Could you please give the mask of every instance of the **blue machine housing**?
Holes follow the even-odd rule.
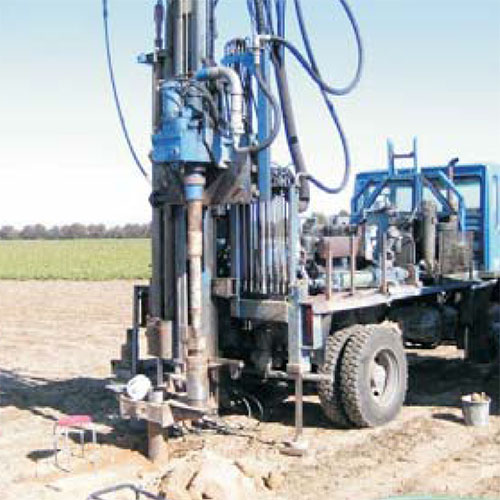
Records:
[[[167,81],[161,88],[163,107],[161,125],[158,132],[152,136],[153,149],[152,158],[154,163],[182,162],[187,163],[209,163],[210,159],[207,148],[203,144],[211,141],[212,131],[208,126],[198,126],[200,120],[195,117],[201,115],[194,106],[184,106],[181,95],[182,87],[178,81]]]
[[[379,197],[387,194],[395,204],[400,212],[412,213],[422,199],[432,199],[437,202],[439,215],[448,215],[451,210],[446,198],[446,190],[452,190],[463,203],[463,212],[459,209],[463,230],[474,232],[474,250],[475,260],[481,270],[491,272],[500,272],[500,164],[469,164],[467,165],[455,165],[453,169],[453,182],[447,176],[448,166],[430,166],[419,169],[411,168],[403,168],[396,171],[378,170],[360,173],[356,175],[354,194],[351,200],[351,221],[355,224],[362,220],[366,211],[373,207]]]

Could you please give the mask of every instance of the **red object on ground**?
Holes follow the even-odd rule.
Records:
[[[70,415],[72,416],[61,417],[55,424],[59,427],[76,427],[84,425],[92,424],[92,417],[89,415]]]

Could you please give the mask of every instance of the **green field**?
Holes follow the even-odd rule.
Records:
[[[77,280],[146,279],[150,277],[150,239],[76,239],[74,240],[55,240],[51,241],[39,240],[28,241],[24,240],[8,241],[0,241],[0,279]]]

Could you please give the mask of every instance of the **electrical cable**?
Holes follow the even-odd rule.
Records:
[[[107,63],[112,89],[116,108],[123,133],[130,152],[137,167],[149,184],[151,182],[147,173],[140,161],[130,138],[121,106],[117,90],[113,67],[111,53],[108,20],[108,5],[107,0],[102,0],[104,29]]]

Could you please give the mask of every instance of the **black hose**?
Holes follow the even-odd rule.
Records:
[[[264,7],[263,0],[254,0],[254,11],[255,15],[256,29],[258,34],[262,34],[266,32],[266,29],[264,13]]]
[[[297,173],[306,176],[306,164],[299,141],[299,137],[294,114],[284,61],[273,51],[271,58],[275,68],[276,78],[281,107],[284,126],[290,155]],[[307,178],[303,178],[299,188],[299,211],[303,212],[307,210],[310,199],[310,190]]]
[[[210,92],[202,84],[195,80],[190,80],[188,83],[188,88],[194,88],[200,92],[201,96],[208,104],[209,109],[209,113],[214,123],[214,127],[217,128],[219,120],[219,113],[215,102]]]
[[[305,160],[300,146],[298,134],[288,81],[284,58],[280,57],[279,49],[276,46],[271,52],[271,60],[274,66],[277,84],[281,107],[282,115],[289,152],[297,173],[304,176],[299,186],[299,211],[303,212],[307,210],[310,199],[310,187],[306,177]],[[271,13],[268,11],[268,17],[271,18]],[[269,9],[269,3],[265,6]]]
[[[138,157],[129,135],[123,113],[121,107],[115,80],[111,54],[108,21],[108,11],[107,0],[102,0],[104,30],[107,62],[112,89],[116,108],[123,133],[130,152],[138,168],[147,181],[150,183],[149,177]]]

